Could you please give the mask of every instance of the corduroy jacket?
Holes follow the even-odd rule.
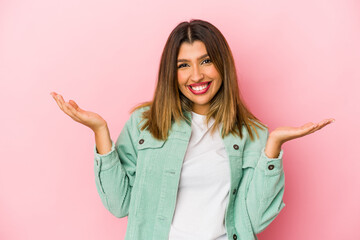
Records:
[[[146,130],[141,131],[139,123],[141,119],[142,112],[149,107],[144,107],[133,112],[118,137],[115,143],[111,140],[112,144],[111,151],[102,155],[98,153],[95,144],[94,149],[95,160],[94,164],[95,182],[98,193],[105,208],[118,218],[128,216],[128,221],[125,240],[168,240],[170,228],[176,204],[177,193],[182,165],[191,134],[191,124],[185,120],[173,124],[168,139],[164,141],[157,140]],[[228,205],[225,214],[225,226],[229,240],[252,240],[257,239],[256,234],[264,230],[275,218],[285,205],[283,199],[285,178],[282,163],[283,149],[277,158],[268,158],[264,151],[269,134],[268,129],[264,130],[257,128],[259,137],[252,142],[244,125],[243,126],[243,139],[230,133],[223,140],[229,160],[231,177]],[[185,112],[186,116],[191,120],[191,113]]]

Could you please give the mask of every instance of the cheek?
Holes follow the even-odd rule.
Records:
[[[187,74],[183,72],[181,72],[181,71],[177,73],[178,82],[181,89],[181,87],[185,87],[182,85],[185,85],[187,81]]]
[[[207,74],[213,78],[220,78],[220,76],[216,68],[214,66],[210,68],[209,67]]]

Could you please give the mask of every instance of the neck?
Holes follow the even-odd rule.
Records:
[[[204,106],[200,106],[197,105],[193,106],[192,111],[198,114],[203,115],[207,115],[208,111],[209,111],[209,107],[208,105]]]

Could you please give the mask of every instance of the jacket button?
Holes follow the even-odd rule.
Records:
[[[239,146],[236,144],[234,144],[233,147],[236,151],[237,150],[239,149]]]
[[[234,195],[236,193],[236,189],[234,189],[233,192]]]
[[[274,165],[269,165],[268,168],[269,170],[273,170],[274,169]]]
[[[139,142],[139,144],[143,144],[144,143],[144,139],[140,139]]]
[[[237,235],[235,234],[233,234],[233,239],[236,240],[237,239]]]

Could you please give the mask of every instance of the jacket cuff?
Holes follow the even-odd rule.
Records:
[[[115,146],[114,142],[111,139],[111,142],[112,146],[110,151],[108,153],[104,154],[100,154],[98,153],[96,147],[96,143],[94,146],[95,166],[99,171],[101,170],[105,170],[109,169],[115,165],[119,160],[119,159]]]
[[[260,159],[259,160],[257,166],[259,168],[265,172],[265,175],[276,175],[283,171],[283,149],[281,149],[281,150],[278,157],[276,158],[269,158],[265,153],[265,147],[263,147],[261,151]]]

